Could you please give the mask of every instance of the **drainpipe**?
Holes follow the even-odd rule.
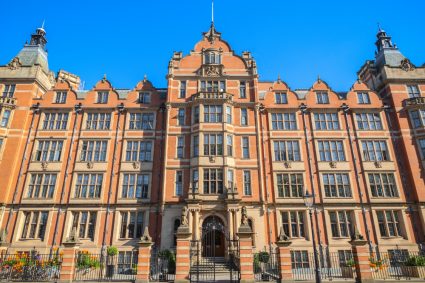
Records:
[[[303,128],[305,140],[305,144],[307,149],[307,154],[309,171],[310,171],[309,177],[311,185],[312,193],[314,197],[313,200],[313,207],[316,203],[316,197],[314,184],[313,175],[313,169],[309,143],[308,138],[305,115],[307,112],[307,107],[303,102],[299,107],[301,111],[302,115],[303,124]],[[320,248],[323,245],[321,240],[320,233],[320,227],[319,227],[317,211],[314,214],[314,218],[316,222],[316,229]],[[323,252],[321,248],[321,253]],[[314,235],[311,236],[314,237]]]
[[[351,136],[351,132],[348,120],[348,114],[350,110],[350,107],[346,104],[345,103],[340,107],[343,111],[346,125],[347,133],[349,140],[350,150],[352,157],[354,166],[354,170],[356,177],[356,183],[358,190],[359,197],[362,214],[363,221],[365,225],[366,238],[368,242],[370,254],[373,250],[369,232],[368,224],[367,220],[366,213],[363,201],[363,194],[361,190],[360,182],[359,178],[360,178],[359,172],[357,166],[357,160],[354,151],[353,145],[353,141]]]
[[[161,229],[159,227],[159,221],[161,213],[160,214],[161,208],[161,201],[160,203],[161,195],[160,185],[162,178],[163,180],[163,170],[159,170],[159,180],[157,188],[157,201],[156,222],[156,229],[155,242],[158,246],[160,244],[159,242]],[[165,104],[162,104],[159,109],[159,110],[162,114],[162,127],[161,140],[159,150],[159,161],[163,160],[163,155],[162,157],[163,152],[165,133],[166,122],[165,115],[166,108]],[[153,144],[153,149],[155,149],[155,144]],[[165,163],[162,163],[164,167],[165,169]],[[152,160],[153,163],[156,160]]]
[[[115,170],[114,170],[116,159],[116,151],[118,144],[118,134],[120,126],[120,119],[121,115],[125,110],[124,104],[122,103],[117,106],[118,113],[117,124],[117,125],[115,133],[115,140],[113,152],[113,156],[111,172],[109,182],[110,182],[109,187],[107,203],[107,207],[104,225],[105,230],[103,234],[102,245],[101,252],[102,250],[101,256],[103,257],[105,249],[105,246],[106,236],[108,232],[107,225],[108,225],[108,221],[110,210],[110,202],[112,191],[113,186],[112,184],[115,174]]]
[[[6,223],[5,229],[6,233],[8,232],[8,228],[15,204],[18,193],[20,182],[22,178],[24,163],[27,159],[26,157],[27,153],[27,149],[30,142],[31,135],[34,123],[34,119],[36,114],[39,114],[40,110],[39,106],[41,105],[38,103],[33,105],[29,109],[33,111],[33,114],[31,120],[29,131],[27,137],[24,148],[24,153],[22,158],[17,181],[15,188],[10,210],[8,216]],[[12,235],[16,224],[16,220],[12,230]],[[37,127],[38,129],[38,123],[39,125],[40,120],[38,120]]]
[[[68,169],[72,158],[71,154],[74,142],[75,136],[76,127],[78,118],[78,115],[82,113],[82,106],[80,102],[79,104],[75,105],[74,109],[75,111],[75,117],[74,122],[69,150],[68,158],[67,158],[65,170],[63,183],[62,184],[62,188],[61,197],[59,205],[61,206],[65,195],[65,191],[66,183],[68,176]],[[59,208],[56,220],[55,225],[53,236],[53,241],[50,250],[51,254],[53,249],[56,244],[57,231],[58,227],[59,219],[62,212],[62,208],[60,206]],[[81,131],[81,126],[80,129]]]

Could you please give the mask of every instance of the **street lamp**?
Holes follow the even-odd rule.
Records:
[[[315,236],[312,213],[314,202],[314,195],[309,193],[310,192],[306,191],[304,196],[303,197],[305,205],[307,208],[309,213],[311,229],[311,234],[314,252],[315,273],[316,281],[317,283],[321,283],[321,278],[319,262],[316,246]]]

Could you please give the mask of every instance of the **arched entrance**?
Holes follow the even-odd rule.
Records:
[[[208,216],[204,221],[202,225],[202,257],[224,257],[225,253],[225,229],[224,225],[222,221],[219,217],[215,216]]]

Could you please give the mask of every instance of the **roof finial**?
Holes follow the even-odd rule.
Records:
[[[280,73],[278,75],[277,82],[280,83],[281,82],[281,78]]]
[[[44,29],[45,20],[44,18],[42,24],[41,29]]]
[[[377,24],[378,28],[378,31],[381,31],[382,29],[379,21]]]
[[[102,79],[102,82],[106,82],[107,78],[107,77],[106,73],[105,73]]]
[[[144,80],[142,81],[146,82],[147,80],[147,75],[145,74],[144,76]]]
[[[212,24],[214,24],[214,0],[212,0],[212,4],[211,9],[212,9],[211,20]]]
[[[322,83],[321,82],[320,74],[319,73],[317,79],[318,83]]]

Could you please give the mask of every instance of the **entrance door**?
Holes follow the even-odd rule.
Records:
[[[202,243],[203,251],[202,256],[205,257],[224,257],[225,249],[225,237],[223,233],[223,232],[217,230],[213,230],[211,231],[205,232],[202,239]]]

